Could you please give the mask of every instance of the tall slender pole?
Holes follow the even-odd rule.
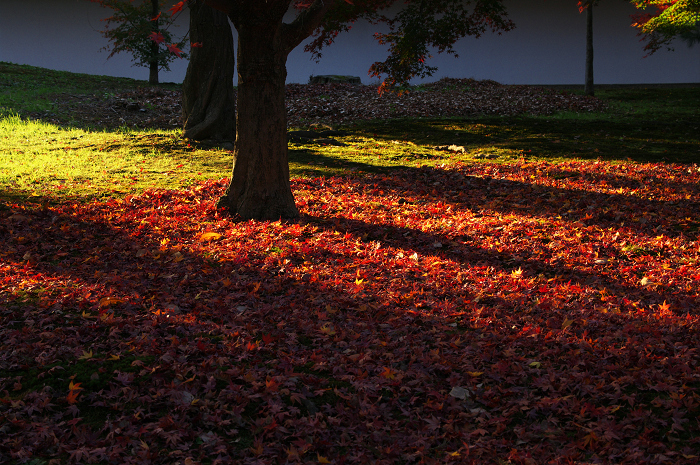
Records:
[[[586,8],[586,54],[585,77],[585,82],[584,91],[585,95],[594,96],[594,84],[593,61],[594,52],[593,51],[593,2],[589,1]]]

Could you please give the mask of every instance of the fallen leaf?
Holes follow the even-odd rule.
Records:
[[[73,404],[77,403],[77,402],[80,392],[79,390],[71,390],[66,397],[67,402],[72,405]]]
[[[458,386],[454,386],[451,390],[449,394],[450,396],[463,400],[467,399],[471,395],[469,391],[466,389],[462,387]]]
[[[123,300],[115,297],[105,297],[99,300],[99,308],[103,308],[107,307],[111,305],[123,303]]]
[[[205,232],[200,235],[198,239],[201,242],[212,241],[220,239],[223,235],[215,232]]]

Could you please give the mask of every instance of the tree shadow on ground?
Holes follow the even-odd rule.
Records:
[[[533,218],[562,219],[569,222],[578,222],[580,226],[594,226],[598,228],[628,228],[639,234],[652,237],[664,234],[670,237],[686,237],[690,240],[697,239],[697,226],[694,213],[700,209],[696,183],[660,178],[653,169],[641,174],[633,171],[629,174],[592,171],[595,167],[580,165],[578,171],[546,166],[546,172],[542,172],[542,165],[516,166],[494,165],[464,165],[445,170],[427,167],[408,169],[363,179],[351,177],[345,182],[355,186],[369,185],[375,191],[380,190],[395,201],[405,197],[406,202],[415,204],[415,208],[421,208],[421,201],[441,202],[465,211],[523,215]],[[533,177],[541,177],[541,182],[524,182]],[[631,188],[630,192],[616,193],[621,188]],[[680,167],[678,172],[686,174],[687,168]],[[433,214],[440,217],[439,211]]]
[[[663,116],[646,115],[634,117],[604,113],[595,114],[536,116],[523,115],[515,116],[483,116],[463,118],[427,119],[407,119],[362,123],[358,126],[364,133],[373,134],[375,138],[388,141],[399,139],[426,146],[455,145],[462,146],[471,153],[493,147],[526,157],[561,159],[579,158],[588,159],[629,160],[639,162],[654,162],[658,161],[688,163],[697,163],[700,159],[696,127],[700,127],[700,121],[696,116],[686,115],[683,121],[671,120]]]
[[[642,262],[621,256],[614,245],[604,246],[617,262],[594,264],[588,243],[579,237],[554,248],[529,232],[564,230],[571,224],[591,237],[603,230],[648,237],[664,234],[677,241],[690,240],[669,228],[673,219],[698,206],[691,200],[665,202],[473,175],[469,172],[420,169],[360,178],[295,180],[293,184],[304,216],[293,222],[256,222],[224,217],[212,207],[225,185],[211,183],[185,191],[152,192],[99,204],[14,208],[0,212],[0,281],[3,285],[0,390],[8,401],[1,415],[16,418],[0,451],[15,458],[23,450],[44,458],[65,457],[82,447],[90,459],[160,461],[186,446],[195,459],[214,457],[271,459],[287,456],[290,442],[303,439],[320,456],[355,463],[404,460],[408,454],[449,454],[467,445],[474,460],[527,454],[539,461],[583,459],[589,452],[602,457],[619,456],[634,447],[644,458],[671,446],[666,434],[687,437],[684,453],[697,452],[696,427],[685,421],[683,431],[668,432],[667,424],[696,417],[697,404],[674,404],[674,395],[695,397],[699,384],[694,369],[698,336],[694,314],[681,309],[698,307],[698,293],[676,284],[638,285],[616,267],[637,267]],[[644,223],[631,220],[627,231],[613,218],[587,208],[594,203],[635,218],[643,211],[657,213]],[[71,381],[90,387],[74,405],[65,401]],[[614,422],[616,437],[593,443],[585,439],[592,430],[601,437]],[[18,377],[29,373],[53,388]],[[115,370],[113,356],[131,361]],[[662,302],[670,304],[672,311],[656,310]],[[518,230],[505,230],[518,220]],[[672,254],[666,245],[658,253]]]

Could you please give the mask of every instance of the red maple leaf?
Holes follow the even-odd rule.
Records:
[[[157,32],[153,32],[147,37],[158,44],[162,44],[165,40],[164,35],[163,37],[162,33]]]
[[[181,58],[182,49],[181,51],[177,46],[177,44],[169,44],[171,45],[167,45],[167,49],[172,53],[176,55],[179,58]]]

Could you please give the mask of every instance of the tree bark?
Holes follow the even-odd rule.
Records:
[[[235,140],[236,122],[233,77],[235,69],[235,60],[231,27],[225,14],[198,1],[190,1],[190,37],[192,43],[201,43],[202,47],[193,47],[183,86],[182,104],[183,112],[183,137],[196,140]]]
[[[266,7],[262,4],[251,8],[255,14],[239,14],[230,16],[238,32],[238,82],[236,140],[234,148],[234,164],[230,183],[225,194],[219,201],[218,206],[226,208],[233,214],[237,214],[244,218],[275,220],[295,217],[299,215],[290,186],[287,145],[285,96],[286,62],[289,51],[283,40],[282,21],[286,9],[271,8],[261,13]]]
[[[292,194],[289,176],[285,98],[286,62],[288,54],[318,27],[329,10],[339,0],[314,0],[310,6],[299,13],[289,25],[282,22],[293,0],[205,0],[205,3],[227,14],[238,32],[238,78],[236,135],[233,170],[229,186],[217,206],[245,218],[268,220],[297,217],[299,213]]]
[[[584,94],[590,96],[594,96],[594,84],[593,61],[593,12],[592,14],[593,7],[593,3],[589,2],[586,9],[586,55],[585,78]]]
[[[157,62],[150,61],[149,66],[149,84],[151,85],[155,85],[159,83],[159,67]]]
[[[151,53],[151,60],[149,63],[149,84],[154,85],[159,83],[159,65],[158,61],[159,45],[155,42],[150,43]],[[152,12],[151,10],[152,18],[158,17],[157,16],[160,11],[160,8],[158,0],[151,0]],[[152,21],[152,32],[159,32],[159,21],[157,20]]]

